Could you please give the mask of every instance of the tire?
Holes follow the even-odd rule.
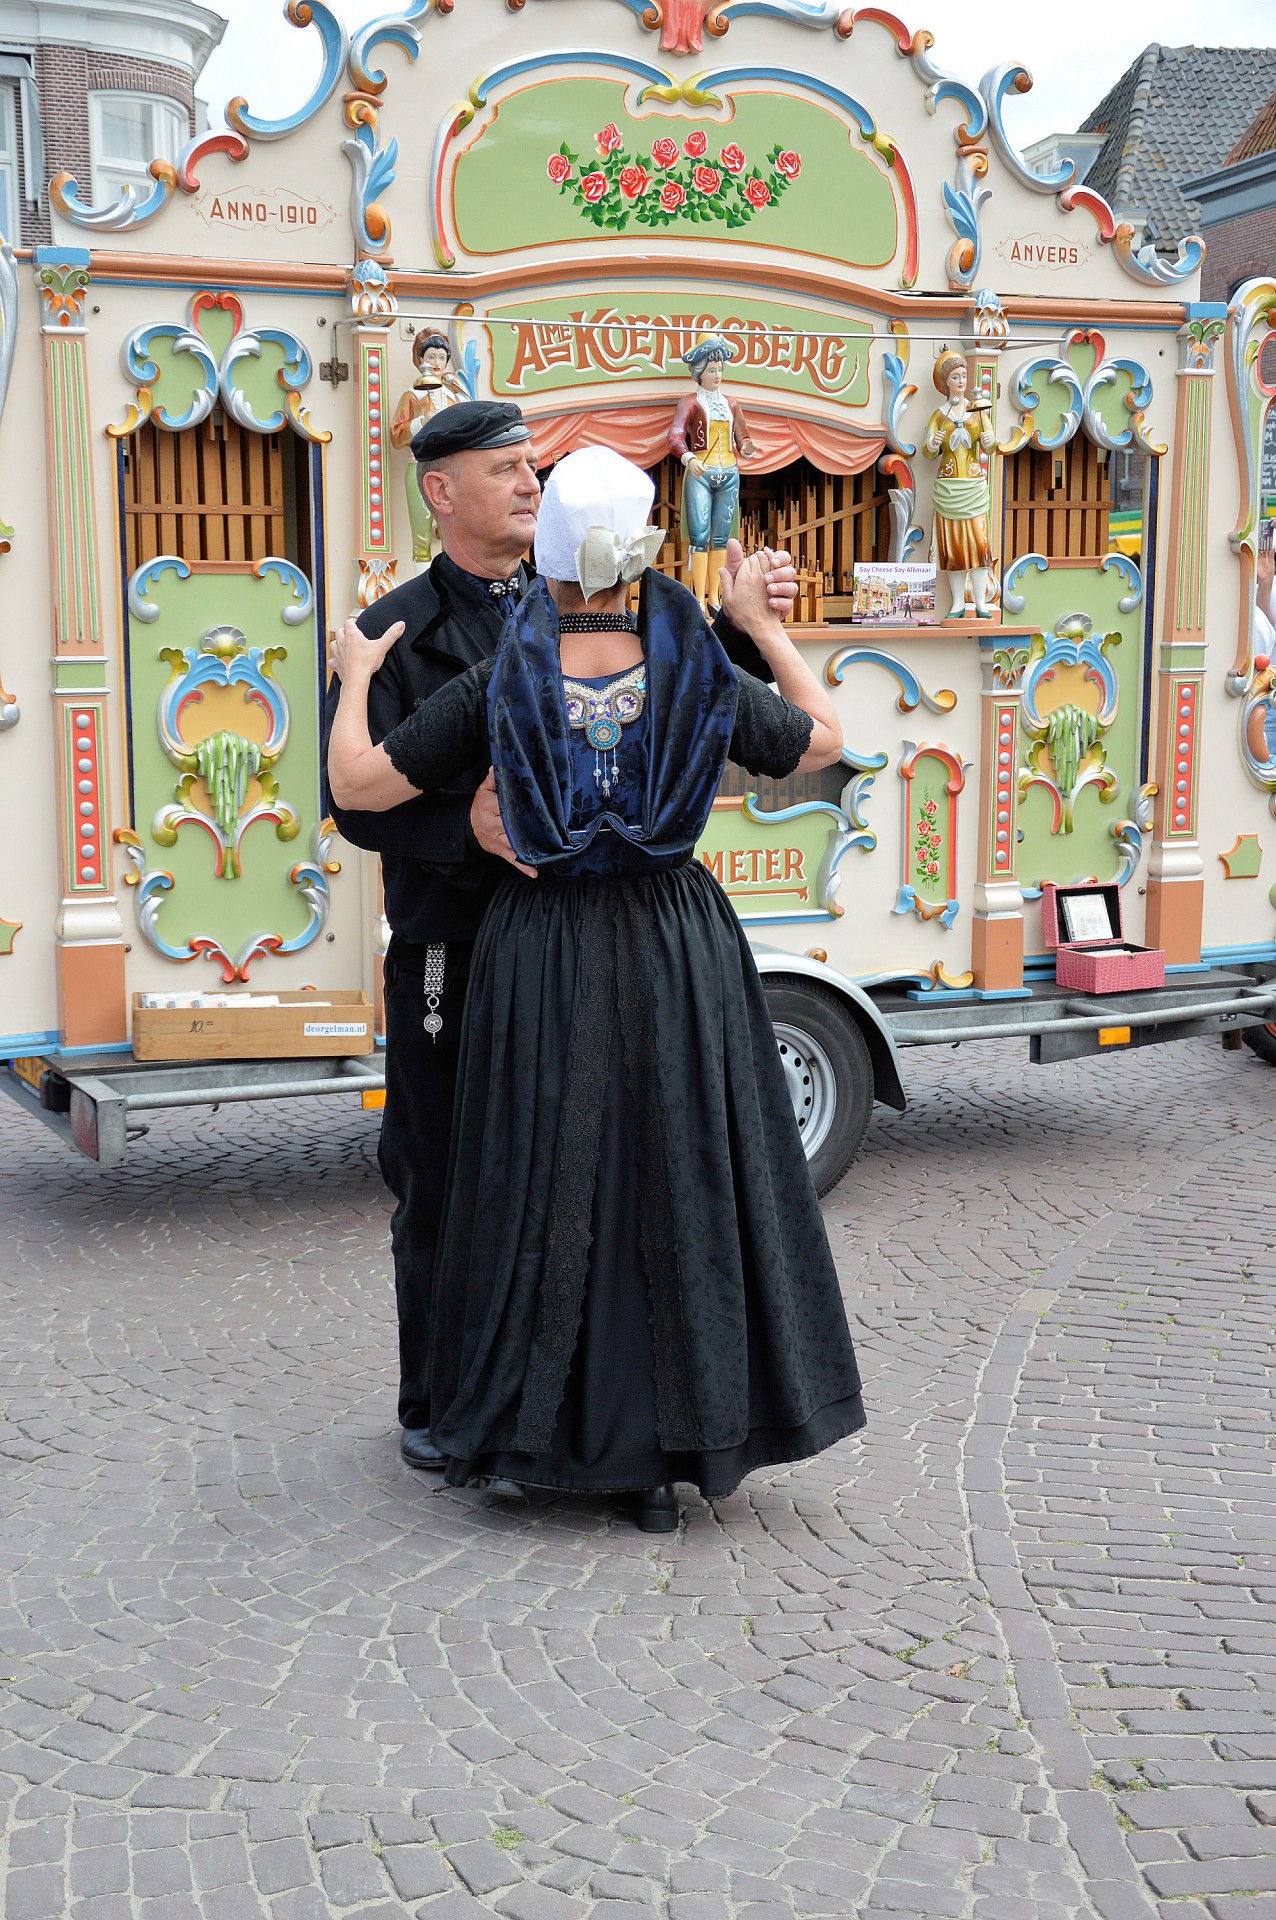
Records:
[[[1244,1043],[1268,1064],[1276,1066],[1276,1023],[1267,1023],[1248,1027],[1243,1033]]]
[[[858,1025],[835,995],[817,984],[785,976],[764,976],[763,983],[789,1088],[816,1190],[822,1199],[847,1172],[862,1145],[871,1116],[874,1099],[874,1075],[868,1045]]]

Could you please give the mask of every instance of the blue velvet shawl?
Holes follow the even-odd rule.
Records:
[[[723,771],[734,728],[738,689],[737,673],[690,592],[649,569],[642,578],[638,626],[647,668],[648,752],[639,821],[604,811],[581,827],[572,827],[569,732],[559,655],[559,620],[545,582],[538,578],[508,617],[495,656],[488,694],[489,730],[497,791],[506,832],[521,861],[565,875],[591,872],[590,848],[606,827],[631,849],[630,869],[650,871],[688,858],[703,831]]]

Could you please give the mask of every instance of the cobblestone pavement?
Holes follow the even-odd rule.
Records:
[[[385,1200],[374,1169],[375,1116],[319,1103],[165,1117],[110,1177],[69,1154],[31,1119],[0,1105],[0,1319],[7,1414],[0,1428],[0,1831],[8,1861],[4,1920],[388,1920],[408,1913],[436,1920],[805,1920],[817,1916],[986,1920],[1271,1920],[1276,1911],[1276,1505],[1268,1447],[1276,1259],[1266,1224],[1276,1073],[1200,1042],[1065,1068],[1031,1069],[1013,1046],[910,1056],[911,1112],[877,1119],[865,1156],[826,1206],[866,1376],[870,1429],[813,1462],[759,1476],[714,1510],[691,1498],[681,1533],[654,1546],[600,1503],[502,1502],[411,1474],[395,1454]]]

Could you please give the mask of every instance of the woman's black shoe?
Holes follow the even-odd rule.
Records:
[[[671,1533],[677,1530],[681,1518],[673,1485],[666,1484],[658,1487],[640,1490],[635,1497],[634,1516],[638,1529],[650,1533]]]

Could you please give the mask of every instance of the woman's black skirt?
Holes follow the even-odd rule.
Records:
[[[447,1195],[435,1281],[430,1386],[432,1436],[449,1456],[448,1481],[498,1473],[538,1486],[602,1493],[690,1480],[709,1498],[728,1494],[751,1469],[808,1457],[864,1425],[860,1383],[838,1282],[788,1095],[762,987],[736,915],[701,862],[636,877],[506,880],[489,907],[476,946],[466,1009]]]

